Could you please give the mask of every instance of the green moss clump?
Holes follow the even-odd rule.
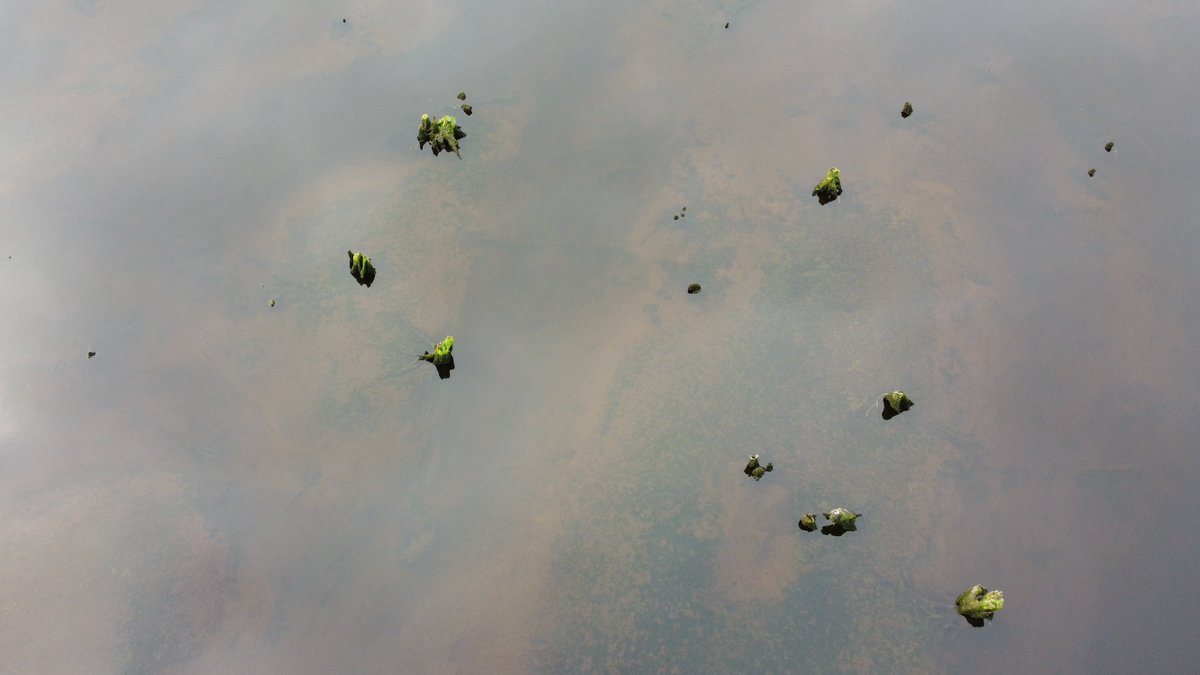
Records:
[[[452,352],[454,344],[454,338],[448,335],[444,340],[436,345],[433,353],[425,352],[420,358],[436,365],[440,365],[448,362],[452,357]]]
[[[750,455],[749,460],[744,470],[745,474],[751,477],[756,481],[761,480],[765,473],[773,471],[773,463],[769,463],[765,466],[759,465],[759,455]]]
[[[376,271],[369,257],[361,253],[355,253],[348,250],[350,271],[355,280],[361,285],[365,285],[369,288],[375,279]]]
[[[884,407],[882,417],[886,420],[890,419],[895,416],[912,408],[914,403],[903,391],[896,390],[883,395]]]
[[[464,113],[468,116],[472,116],[473,109],[470,104],[463,103],[460,107]]]
[[[830,521],[829,524],[821,528],[822,534],[840,537],[847,532],[851,532],[856,531],[856,519],[862,516],[862,513],[857,513],[841,508],[836,508],[831,511],[823,514],[826,519]]]
[[[445,115],[435,122],[427,114],[422,116],[417,136],[420,149],[424,149],[424,144],[429,143],[435,157],[442,151],[452,151],[461,159],[458,141],[468,135],[457,125],[455,117]]]
[[[981,627],[984,621],[994,619],[994,613],[1004,608],[1003,594],[1000,590],[990,591],[980,585],[975,585],[958,596],[956,600],[957,612],[964,617],[974,626]]]
[[[901,118],[907,118],[913,113],[913,109],[911,103],[906,101],[902,109],[901,114]]]
[[[816,514],[805,514],[799,521],[798,525],[800,529],[806,532],[811,532],[816,530]]]
[[[833,524],[848,528],[852,527],[856,519],[863,514],[853,512],[843,508],[836,508],[822,515]]]
[[[1087,173],[1088,173],[1089,177],[1094,177],[1096,170],[1095,168],[1090,168]]]
[[[702,291],[701,285],[697,283],[691,283],[687,288],[687,294],[696,294]]]
[[[1111,152],[1115,146],[1114,142],[1110,141],[1104,146],[1105,151],[1107,152]]]
[[[840,181],[840,171],[836,168],[831,168],[824,179],[815,186],[812,192],[812,196],[817,196],[821,205],[828,203],[837,199],[842,193],[842,189]]]
[[[465,92],[460,91],[457,96],[458,100],[465,100],[466,96]]]

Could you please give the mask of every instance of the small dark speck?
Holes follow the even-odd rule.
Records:
[[[93,358],[96,354],[96,352],[91,352],[89,351],[87,355],[89,359]]]
[[[347,23],[347,21],[344,17],[343,19],[343,23]]]
[[[727,22],[724,27],[727,29],[729,28],[730,24],[731,23]]]

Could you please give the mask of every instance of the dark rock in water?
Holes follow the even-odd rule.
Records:
[[[906,102],[903,107],[901,113],[901,118],[908,118],[913,112],[912,106],[910,102]]]
[[[1113,149],[1115,145],[1112,141],[1109,141],[1104,147],[1106,151],[1107,152],[1111,152]]]
[[[458,100],[465,100],[466,96],[465,92],[459,92],[457,96]]]
[[[1090,168],[1087,173],[1088,173],[1089,177],[1093,177],[1096,173],[1096,169],[1094,168]]]
[[[93,358],[96,354],[96,352],[91,352],[90,350],[87,354],[87,358],[89,359]]]
[[[460,107],[464,113],[468,116],[472,116],[473,109],[471,105],[463,103]]]
[[[693,283],[688,286],[687,291],[688,294],[698,294],[701,290],[701,284]]]

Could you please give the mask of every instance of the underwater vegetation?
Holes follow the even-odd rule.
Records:
[[[902,118],[908,118],[913,112],[913,108],[910,102],[906,101],[902,108],[902,110],[900,114]]]

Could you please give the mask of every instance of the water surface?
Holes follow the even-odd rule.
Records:
[[[11,3],[0,9],[0,348],[0,551],[0,672],[962,672],[1167,672],[1185,670],[1198,656],[1188,618],[1200,595],[1194,575],[1197,463],[1192,409],[1200,379],[1195,170],[1199,11],[1187,2],[1012,3],[620,2],[553,8],[542,3],[358,3],[339,6],[269,2],[112,6],[101,3]],[[474,106],[460,160],[415,148],[417,119],[453,112],[461,89]],[[982,630],[953,615],[953,597],[975,583],[1004,590],[1009,606]],[[837,539],[797,530],[799,515],[839,506],[865,512],[858,531]],[[414,356],[452,333],[458,369],[444,382]],[[846,194],[822,208],[808,192],[831,165],[841,168]],[[366,251],[380,272],[370,290],[356,285],[346,269],[346,249]],[[878,416],[879,394],[904,388],[918,406],[885,424]],[[752,452],[777,465],[759,484],[740,472]]]

